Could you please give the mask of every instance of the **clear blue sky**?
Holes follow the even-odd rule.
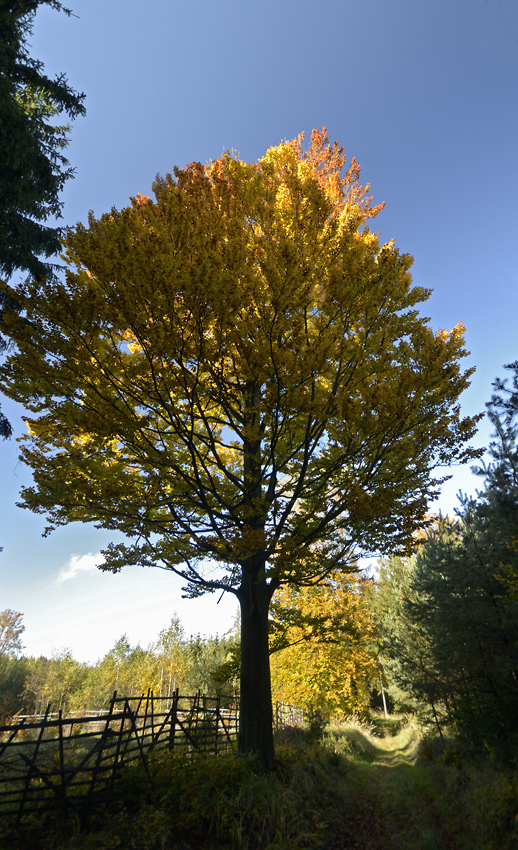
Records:
[[[322,125],[362,164],[362,182],[370,182],[375,202],[386,201],[386,208],[376,221],[384,241],[393,238],[400,249],[415,256],[414,281],[434,290],[424,310],[435,330],[465,322],[469,361],[477,370],[461,404],[466,415],[483,410],[496,375],[503,375],[502,365],[518,359],[517,321],[518,243],[516,206],[518,195],[518,5],[516,0],[324,0],[266,0],[261,4],[225,0],[191,3],[166,0],[68,0],[77,17],[68,18],[45,8],[38,15],[30,53],[43,61],[49,74],[65,71],[73,87],[86,93],[87,116],[73,125],[69,157],[78,173],[65,189],[64,223],[84,222],[90,208],[97,214],[126,205],[130,195],[149,194],[154,177],[195,159],[204,162],[232,148],[246,161],[256,160],[270,146]],[[29,473],[17,461],[16,443],[1,443],[0,605],[23,612],[27,653],[50,653],[53,647],[69,646],[77,658],[94,660],[105,653],[122,633],[146,645],[177,611],[188,633],[222,633],[230,626],[236,605],[210,596],[200,600],[181,600],[180,581],[162,571],[128,569],[115,577],[87,569],[110,536],[75,524],[43,540],[44,519],[14,507],[20,485],[29,481]],[[439,503],[443,510],[452,511],[459,488],[472,493],[478,484],[468,471],[457,468]],[[3,408],[21,433],[20,411],[5,401]],[[483,423],[476,444],[486,445],[489,431]]]

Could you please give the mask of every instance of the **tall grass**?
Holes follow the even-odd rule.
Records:
[[[418,726],[393,723],[381,730],[353,721],[326,729],[318,742],[311,730],[287,729],[278,743],[275,769],[265,773],[251,760],[227,756],[190,758],[162,753],[152,759],[153,791],[140,767],[126,768],[119,783],[117,804],[61,819],[49,817],[25,822],[19,830],[4,828],[0,835],[0,850],[162,850],[290,850],[301,848],[322,848],[326,850],[485,850],[512,850],[518,846],[518,780],[512,772],[475,761],[453,745],[439,749],[422,738]]]

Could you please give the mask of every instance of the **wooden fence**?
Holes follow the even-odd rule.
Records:
[[[237,737],[237,707],[223,707],[221,699],[205,697],[199,693],[193,697],[181,696],[177,691],[170,697],[155,697],[152,692],[140,697],[118,697],[115,692],[107,712],[65,717],[60,713],[51,715],[50,704],[44,716],[37,720],[27,717],[7,726],[0,726],[0,815],[19,822],[25,814],[59,808],[65,810],[83,805],[100,797],[104,800],[114,798],[116,774],[121,766],[130,762],[141,761],[151,787],[153,783],[148,764],[148,755],[152,750],[179,749],[187,753],[208,752],[218,753],[233,747]]]
[[[304,721],[304,711],[300,708],[284,702],[276,702],[273,713],[273,721],[275,729],[282,729],[288,726],[300,726]]]

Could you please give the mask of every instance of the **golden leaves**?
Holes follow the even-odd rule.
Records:
[[[302,136],[269,149],[259,162],[248,164],[229,152],[205,165],[194,163],[156,180],[154,201],[139,192],[126,209],[111,212],[69,231],[65,239],[67,282],[26,283],[24,292],[31,325],[12,318],[18,350],[1,369],[8,392],[37,413],[26,456],[39,475],[31,503],[60,504],[56,515],[92,519],[130,533],[165,535],[169,553],[239,558],[262,547],[270,553],[274,570],[292,570],[283,553],[300,551],[322,536],[348,530],[364,545],[410,535],[431,491],[430,477],[437,459],[457,458],[474,428],[474,420],[461,420],[455,404],[469,377],[458,365],[464,355],[462,326],[435,335],[415,309],[430,293],[411,284],[411,257],[399,253],[392,241],[382,245],[364,226],[382,207],[372,205],[355,159],[346,169],[343,149],[322,130],[315,130],[305,151]]]
[[[329,716],[335,714],[368,714],[369,708],[370,686],[377,672],[375,629],[367,601],[368,581],[356,572],[341,573],[336,570],[321,584],[310,587],[282,587],[275,595],[272,608],[272,644],[271,666],[273,699],[294,703],[307,709],[319,709]]]

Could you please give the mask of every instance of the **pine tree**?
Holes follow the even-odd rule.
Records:
[[[506,382],[498,379],[494,384],[496,391],[488,405],[489,417],[495,429],[489,451],[491,461],[475,470],[484,480],[485,485],[475,498],[462,497],[456,522],[440,516],[413,557],[399,565],[398,581],[381,582],[379,607],[387,669],[393,681],[439,719],[447,719],[462,734],[478,745],[486,745],[500,752],[518,746],[518,600],[517,596],[518,554],[516,531],[518,524],[518,488],[516,483],[518,395],[516,391],[518,366],[515,362],[510,368],[514,369],[513,389],[507,389]]]
[[[60,217],[63,204],[59,196],[65,183],[75,174],[63,152],[68,144],[69,125],[56,123],[57,116],[65,114],[71,119],[85,114],[84,95],[73,91],[63,73],[52,80],[44,72],[43,63],[29,55],[29,40],[38,6],[46,5],[69,16],[72,12],[56,0],[5,0],[0,5],[0,274],[6,281],[0,297],[0,353],[8,347],[8,334],[3,326],[3,313],[17,304],[6,283],[16,270],[38,277],[54,276],[57,265],[49,260],[61,250],[61,228],[46,221]],[[9,438],[13,428],[0,410],[0,437]]]

